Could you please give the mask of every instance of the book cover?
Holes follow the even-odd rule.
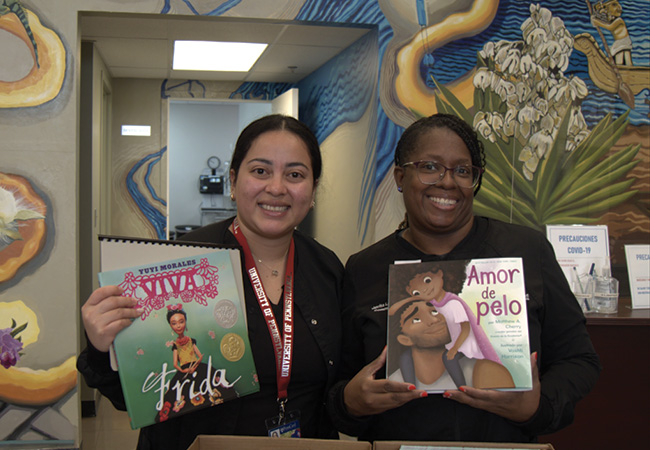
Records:
[[[525,291],[522,262],[520,258],[490,258],[466,260],[426,262],[397,262],[389,267],[387,377],[393,380],[411,382],[418,388],[433,393],[440,393],[464,385],[473,387],[506,390],[531,390],[532,382]]]
[[[238,251],[231,249],[197,248],[197,255],[191,256],[192,248],[187,246],[178,247],[186,256],[174,259],[101,272],[99,276],[101,285],[117,285],[123,288],[125,295],[137,298],[139,307],[144,309],[143,315],[118,334],[113,347],[132,429],[167,420],[198,409],[216,405],[260,390],[247,333]],[[131,260],[125,252],[121,259]],[[129,253],[136,252],[134,248],[129,248]]]

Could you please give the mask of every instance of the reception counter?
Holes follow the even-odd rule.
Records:
[[[556,450],[573,450],[577,449],[602,450],[617,450],[646,448],[650,443],[650,309],[631,309],[629,297],[620,299],[618,313],[606,315],[596,314],[587,314],[587,327],[603,368],[601,375],[593,391],[576,407],[574,424],[555,434],[540,436],[540,442],[547,442],[552,444]]]

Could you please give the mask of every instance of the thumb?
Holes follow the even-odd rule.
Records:
[[[535,352],[531,354],[531,373],[533,381],[533,384],[539,384],[539,371],[537,362],[538,356],[538,352]]]
[[[377,371],[378,371],[386,364],[387,347],[385,346],[380,355],[366,366],[366,370],[368,371],[368,375],[374,377]]]

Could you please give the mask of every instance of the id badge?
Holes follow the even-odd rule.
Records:
[[[266,422],[267,432],[269,437],[292,438],[301,438],[300,427],[300,411],[291,411],[282,416],[278,416],[267,419]]]

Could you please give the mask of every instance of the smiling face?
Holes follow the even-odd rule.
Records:
[[[186,328],[186,319],[185,315],[181,313],[177,313],[170,318],[169,323],[173,331],[180,336],[182,336]]]
[[[397,186],[401,187],[409,221],[409,227],[417,234],[430,236],[455,235],[455,240],[459,241],[470,231],[473,221],[473,188],[460,188],[453,179],[450,170],[436,185],[426,185],[419,181],[415,167],[411,165],[405,167],[395,166],[394,175]],[[472,165],[471,154],[464,142],[456,133],[447,128],[430,128],[420,136],[413,149],[408,152],[407,161],[403,162],[426,160],[434,161],[451,168],[461,165]]]
[[[443,315],[438,312],[434,306],[424,301],[417,301],[410,304],[402,314],[400,319],[401,329],[401,333],[397,338],[398,342],[405,346],[411,346],[419,348],[427,348],[440,347],[445,345],[451,341],[451,339],[446,321]]]
[[[407,293],[412,296],[421,296],[423,300],[429,301],[434,299],[440,301],[444,296],[445,292],[443,289],[444,282],[442,269],[437,272],[428,272],[416,275],[408,284],[406,288]]]
[[[245,235],[255,235],[262,238],[273,239],[290,235],[294,229],[307,215],[314,197],[315,184],[310,156],[306,144],[292,132],[279,130],[266,132],[258,136],[253,142],[236,174],[231,170],[231,180],[237,203],[237,215]]]

